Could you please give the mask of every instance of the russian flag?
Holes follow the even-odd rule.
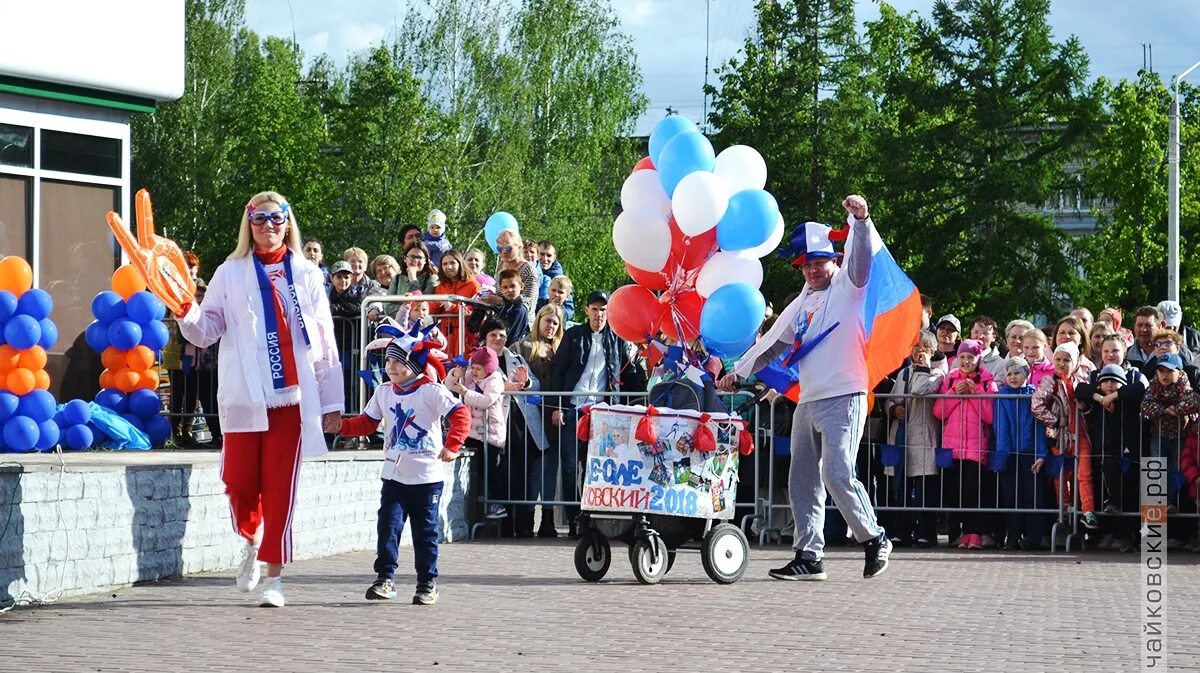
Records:
[[[917,288],[898,264],[872,225],[870,229],[872,262],[862,309],[862,317],[866,341],[865,354],[868,378],[867,387],[869,398],[873,398],[870,393],[880,381],[900,367],[909,355],[919,333],[921,313],[920,295]],[[817,345],[828,332],[840,326],[835,325],[824,333],[807,337],[798,354],[791,349],[755,374],[760,380],[793,401],[799,401],[798,371],[804,355]],[[847,255],[852,249],[852,235],[846,243]]]

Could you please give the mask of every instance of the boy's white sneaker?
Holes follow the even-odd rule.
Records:
[[[261,566],[257,559],[258,546],[247,543],[242,553],[242,558],[236,579],[236,584],[239,591],[244,592],[252,591],[259,584],[261,577]]]
[[[270,607],[279,608],[284,607],[285,601],[282,589],[281,577],[275,577],[269,578],[263,583],[263,592],[259,602],[259,607]]]

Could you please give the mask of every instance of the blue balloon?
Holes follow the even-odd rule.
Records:
[[[96,352],[102,352],[111,345],[108,338],[107,331],[107,327],[103,322],[96,320],[89,324],[85,331],[85,339],[89,347]]]
[[[124,413],[128,411],[128,400],[126,395],[118,390],[110,388],[105,388],[98,392],[95,399],[96,403],[117,413]]]
[[[132,320],[125,318],[113,322],[108,327],[107,331],[108,341],[119,350],[131,350],[140,344],[142,337],[142,327]]]
[[[15,414],[21,399],[16,395],[7,391],[0,391],[0,423],[5,422]]]
[[[760,189],[751,189],[737,192],[730,197],[729,204],[725,214],[717,225],[717,240],[720,247],[725,250],[746,250],[761,245],[768,240],[776,228],[779,217],[778,205],[772,194]]]
[[[4,442],[10,450],[24,452],[34,449],[39,437],[39,425],[28,417],[16,415],[4,423],[3,432]]]
[[[663,148],[659,161],[655,162],[660,180],[668,196],[673,198],[673,192],[680,181],[687,175],[696,171],[712,171],[715,164],[715,154],[711,144],[707,138],[698,132],[679,133]]]
[[[127,421],[139,431],[145,432],[145,425],[142,419],[132,413],[126,413],[119,414],[121,417]]]
[[[94,436],[91,428],[86,425],[81,424],[68,427],[63,434],[63,441],[66,448],[74,450],[84,450],[90,448],[94,440]]]
[[[38,424],[39,436],[35,443],[35,448],[41,451],[47,451],[53,448],[59,441],[61,432],[59,426],[52,420],[47,420]]]
[[[41,333],[41,337],[37,344],[44,349],[48,350],[54,346],[59,338],[59,333],[56,324],[49,318],[40,320],[39,325]]]
[[[756,341],[757,334],[751,334],[741,341],[729,342],[722,342],[705,339],[704,344],[708,352],[713,355],[726,358],[738,357],[744,354]]]
[[[31,348],[37,344],[41,337],[41,331],[39,322],[31,316],[18,314],[10,318],[4,327],[5,341],[15,349],[19,351]]]
[[[114,291],[103,291],[96,294],[91,303],[91,310],[96,319],[107,325],[116,320],[126,317],[127,313],[127,307],[123,298]]]
[[[510,214],[502,210],[491,215],[485,223],[484,232],[486,241],[494,252],[498,252],[497,238],[501,231],[508,230],[519,231],[519,227],[516,219]]]
[[[91,411],[89,404],[81,399],[73,399],[66,403],[60,412],[63,421],[65,426],[69,426],[85,424],[90,421]]]
[[[746,283],[732,283],[716,289],[708,298],[702,310],[700,324],[700,334],[706,344],[711,341],[721,344],[736,344],[755,334],[764,319],[766,305],[765,300],[759,290]]]
[[[48,317],[53,309],[53,301],[51,297],[45,290],[38,288],[27,290],[18,300],[17,311],[20,313],[31,317],[38,321],[40,321]]]
[[[140,344],[149,348],[157,353],[163,349],[167,344],[170,338],[170,332],[162,321],[156,320],[145,325],[142,331]]]
[[[18,299],[12,292],[5,290],[0,290],[0,323],[7,321],[12,316],[17,313],[18,307]]]
[[[145,431],[149,438],[152,446],[162,446],[171,435],[172,431],[171,423],[167,418],[160,416],[153,416],[145,421]]]
[[[649,156],[656,169],[658,168],[661,154],[666,145],[675,137],[681,133],[698,132],[696,125],[684,116],[672,115],[666,117],[659,122],[651,132],[649,140]]]
[[[27,394],[20,397],[16,413],[18,415],[28,417],[39,424],[52,419],[55,412],[56,402],[52,394],[45,390],[36,389]]]
[[[161,409],[161,400],[155,391],[144,389],[140,389],[132,392],[128,395],[128,407],[130,412],[142,418],[157,415]]]
[[[155,320],[161,320],[165,313],[165,304],[153,294],[147,291],[140,291],[133,294],[127,302],[126,311],[128,317],[140,325],[144,326]]]

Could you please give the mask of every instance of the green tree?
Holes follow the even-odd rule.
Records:
[[[1103,198],[1112,209],[1097,211],[1098,223],[1096,234],[1078,241],[1077,246],[1086,277],[1077,290],[1084,304],[1092,306],[1111,305],[1129,309],[1160,302],[1166,295],[1168,184],[1168,115],[1173,95],[1156,74],[1141,70],[1138,79],[1113,85],[1102,81],[1106,109],[1104,129],[1095,142],[1085,173],[1087,189]],[[1195,187],[1181,190],[1181,298],[1187,315],[1195,315],[1200,306],[1195,290],[1200,288],[1200,261],[1197,257],[1200,240],[1200,204]],[[1195,147],[1200,139],[1200,110],[1194,89],[1187,89],[1182,97],[1183,147]],[[1181,152],[1181,184],[1188,185],[1200,172],[1200,152]]]
[[[896,101],[879,128],[877,177],[890,245],[922,290],[934,296],[942,306],[967,313],[984,312],[1003,318],[1034,313],[1053,315],[1066,306],[1064,291],[1072,286],[1074,275],[1064,236],[1042,210],[1055,190],[1067,185],[1064,166],[1081,156],[1087,140],[1096,128],[1100,106],[1097,91],[1086,84],[1088,60],[1076,38],[1053,43],[1048,22],[1049,0],[937,0],[930,20],[918,19],[911,35],[892,13],[876,37],[910,45],[914,53],[891,70],[877,68],[882,97]]]
[[[816,220],[840,221],[845,217],[839,205],[845,194],[864,190],[864,178],[872,162],[870,136],[862,131],[872,126],[877,111],[875,102],[868,97],[864,75],[867,56],[857,35],[853,0],[760,0],[756,5],[757,20],[754,33],[745,40],[740,55],[719,69],[719,85],[707,88],[714,98],[708,122],[718,129],[715,145],[747,144],[759,150],[768,165],[768,189],[775,196],[788,223]],[[780,301],[800,282],[783,260],[768,259],[765,292],[772,300]]]

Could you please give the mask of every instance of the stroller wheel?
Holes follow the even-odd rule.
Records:
[[[581,536],[576,545],[574,556],[575,567],[580,577],[586,581],[597,582],[605,576],[611,564],[611,550],[609,542],[604,536],[594,532],[586,532]]]

